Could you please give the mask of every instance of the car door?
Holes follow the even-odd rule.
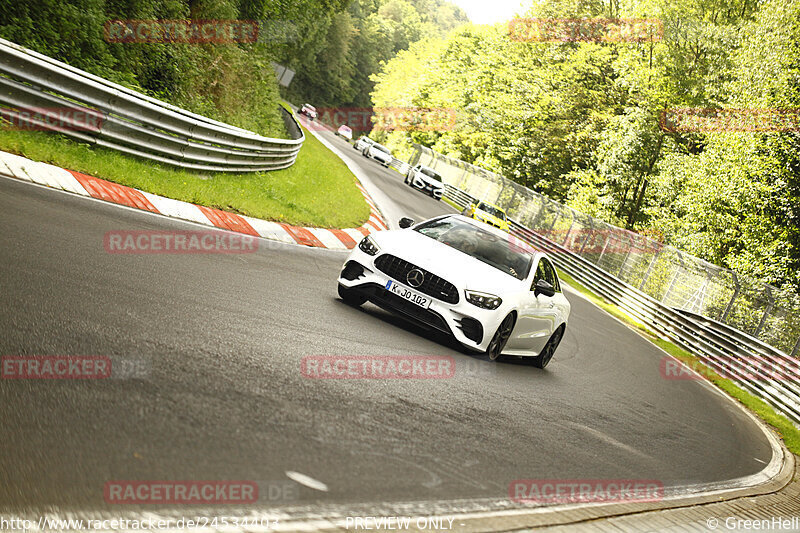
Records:
[[[552,262],[547,258],[543,258],[544,262],[544,266],[548,276],[548,280],[553,286],[555,293],[551,300],[553,312],[554,328],[565,322],[569,314],[570,307],[569,303],[563,293],[555,267]]]
[[[518,313],[517,323],[507,346],[509,351],[522,350],[538,353],[544,346],[554,330],[558,309],[555,304],[555,297],[549,297],[543,294],[536,294],[535,287],[537,282],[541,279],[552,283],[555,272],[546,258],[540,257],[534,270],[533,276],[529,280],[528,291],[522,296]]]

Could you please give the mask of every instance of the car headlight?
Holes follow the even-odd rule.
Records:
[[[371,256],[375,256],[379,252],[379,248],[369,236],[366,236],[360,241],[359,246],[360,250],[367,254]]]
[[[467,301],[476,306],[486,309],[493,310],[498,308],[502,303],[502,299],[496,295],[468,290],[465,290],[465,293]]]

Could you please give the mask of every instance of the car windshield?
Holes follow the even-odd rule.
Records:
[[[374,146],[377,149],[387,154],[391,154],[391,152],[389,150],[389,149],[382,145],[375,143]]]
[[[497,218],[505,221],[506,219],[505,213],[500,209],[488,204],[482,202],[478,205],[477,209],[485,212]]]
[[[442,181],[442,179],[440,175],[433,170],[428,168],[423,167],[422,169],[421,167],[421,172],[427,176],[432,178],[438,181]]]
[[[348,133],[352,131],[349,127],[345,126],[340,126],[340,130],[344,132],[348,132]]]
[[[523,280],[528,276],[532,262],[532,257],[527,251],[511,242],[506,238],[501,237],[467,222],[454,217],[446,217],[421,224],[415,228],[417,232],[453,248],[518,279]]]
[[[310,110],[315,111],[316,111],[315,107],[312,106],[308,104],[305,104],[305,107]]]

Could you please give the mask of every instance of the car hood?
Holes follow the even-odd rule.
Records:
[[[475,218],[477,219],[482,218],[488,221],[501,224],[506,222],[501,219],[484,211],[479,210],[475,212]]]
[[[443,187],[443,183],[428,176],[421,172],[417,172],[417,177],[421,178],[426,184],[431,186],[434,188],[439,188]]]
[[[518,279],[455,249],[410,229],[372,233],[371,237],[380,249],[380,254],[388,253],[397,256],[441,277],[457,286],[458,288],[489,292],[500,295],[508,291],[519,291],[524,282]]]

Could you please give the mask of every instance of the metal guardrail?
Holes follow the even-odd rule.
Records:
[[[283,169],[292,166],[305,139],[301,129],[290,112],[282,108],[283,118],[291,139],[276,139],[263,137],[252,132],[198,115],[134,91],[0,38],[0,103],[7,118],[27,121],[38,129],[56,131],[88,143],[189,170],[227,172],[253,172]],[[40,118],[32,118],[30,110],[85,109],[101,117],[97,128],[85,128],[56,126]]]
[[[402,174],[406,175],[411,167],[408,163],[396,158],[394,158],[392,162],[389,166],[397,171]]]
[[[724,377],[729,378],[745,389],[764,400],[796,422],[800,422],[800,368],[797,360],[755,338],[719,322],[667,306],[567,249],[510,219],[511,233],[523,241],[550,254],[556,265],[591,289],[617,305],[658,333],[668,338],[684,349],[698,356],[701,361]],[[461,208],[478,199],[455,187],[446,183],[445,196]]]

